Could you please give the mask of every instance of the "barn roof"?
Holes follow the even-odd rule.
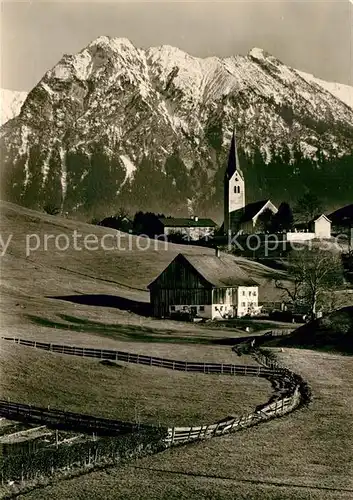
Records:
[[[181,254],[196,270],[201,275],[210,283],[216,287],[239,286],[256,286],[259,284],[251,278],[237,265],[236,260],[233,256],[225,254],[219,256],[213,255],[187,255]]]
[[[202,277],[212,286],[216,288],[243,286],[258,286],[258,283],[246,274],[237,263],[235,258],[228,254],[219,254],[221,256],[200,254],[186,255],[180,253],[174,260],[178,259],[186,261],[195,269],[198,274]],[[152,285],[153,281],[149,286],[150,287]]]
[[[208,218],[198,218],[197,220],[190,218],[159,218],[160,222],[166,227],[216,227],[216,223],[212,220]]]

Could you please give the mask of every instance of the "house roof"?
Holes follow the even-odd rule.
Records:
[[[312,222],[315,222],[322,218],[331,223],[331,221],[325,214],[321,214],[321,215],[315,218]]]
[[[244,272],[237,263],[235,258],[228,254],[221,254],[219,257],[215,255],[196,254],[190,255],[182,254],[180,253],[174,260],[178,259],[186,261],[195,269],[198,274],[202,277],[212,286],[216,288],[243,286],[258,286],[258,283]],[[152,285],[153,281],[149,286],[150,287]]]
[[[348,226],[353,224],[353,204],[351,204],[343,207],[342,207],[329,215],[328,216],[334,225],[337,225]]]
[[[208,218],[198,218],[197,220],[189,218],[159,218],[160,222],[166,227],[216,227],[216,223],[212,220]]]
[[[231,213],[232,215],[239,216],[239,222],[242,223],[247,222],[252,220],[264,206],[265,205],[271,200],[268,199],[264,200],[255,202],[245,205],[245,207],[232,212]]]
[[[324,214],[320,214],[322,215],[317,216],[309,221],[308,222],[302,221],[296,221],[298,222],[294,223],[294,227],[298,229],[308,229],[312,227],[313,227],[314,223],[320,219],[324,219],[331,223],[331,220]]]

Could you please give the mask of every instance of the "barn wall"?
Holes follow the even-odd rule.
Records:
[[[212,286],[204,279],[203,279],[189,263],[189,262],[183,259],[175,259],[161,274],[153,283],[151,287],[170,289],[190,289],[209,288]]]
[[[179,289],[181,288],[169,289],[158,287],[153,287],[151,290],[151,302],[153,314],[158,317],[170,315],[170,305],[189,306],[195,305],[198,306],[202,305],[204,306],[211,305],[212,301],[212,289],[201,288]]]

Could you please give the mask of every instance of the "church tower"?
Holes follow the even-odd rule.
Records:
[[[224,232],[228,235],[231,230],[231,213],[237,210],[245,208],[245,183],[243,174],[240,168],[235,137],[235,132],[233,132],[228,159],[228,163],[224,181]]]

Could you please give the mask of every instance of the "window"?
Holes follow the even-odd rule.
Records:
[[[245,291],[244,292],[243,290],[242,295],[245,296]]]
[[[253,293],[253,296],[256,296],[257,294],[257,292],[255,290]]]
[[[200,306],[199,309],[202,313],[205,309],[204,306]]]
[[[247,303],[243,302],[241,303],[242,307],[245,307],[247,305],[245,304]]]
[[[175,311],[175,306],[171,306],[171,311]]]
[[[248,294],[249,294],[249,298],[251,296],[252,292],[250,290]]]
[[[220,306],[220,311],[224,310],[223,309],[223,306]]]

